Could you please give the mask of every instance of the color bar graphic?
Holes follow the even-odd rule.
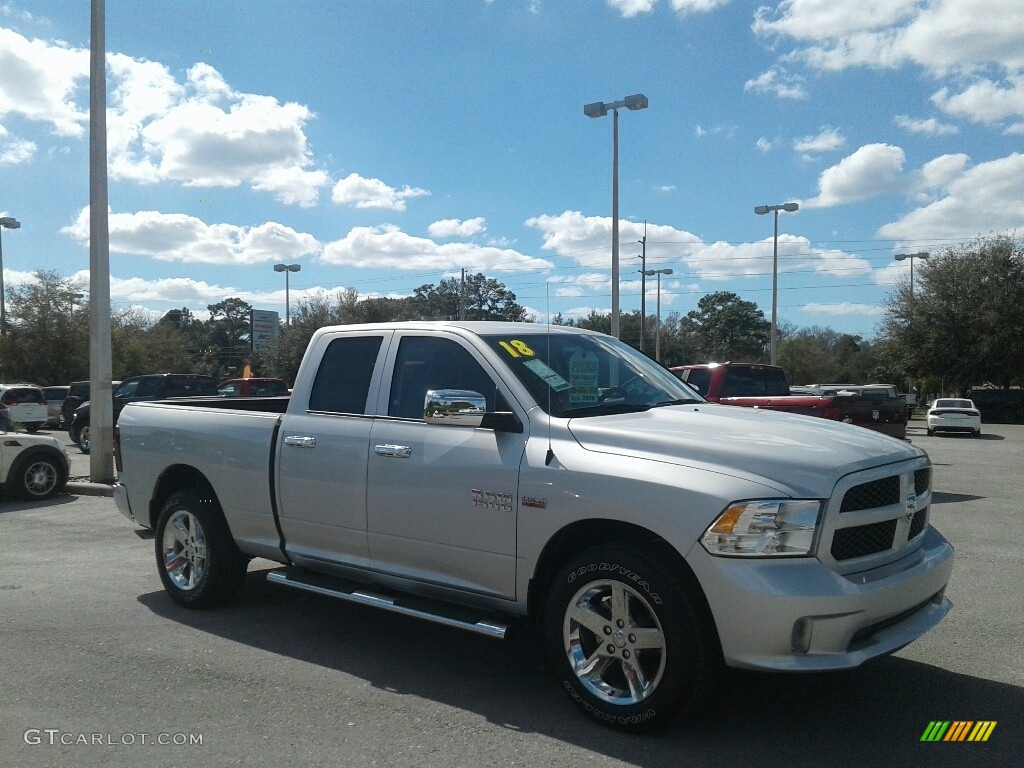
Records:
[[[919,741],[926,742],[936,742],[940,741],[953,742],[961,742],[965,741],[978,742],[988,741],[998,721],[930,721]]]

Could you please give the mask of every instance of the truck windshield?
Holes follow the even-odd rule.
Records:
[[[515,335],[485,335],[482,339],[498,353],[515,375],[531,393],[539,406],[552,416],[572,417],[645,410],[654,407],[702,401],[700,397],[666,370],[627,345],[605,336],[553,332]]]

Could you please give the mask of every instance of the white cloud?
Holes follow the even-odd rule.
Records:
[[[428,227],[428,232],[433,238],[471,237],[486,231],[486,220],[482,217],[476,217],[468,220],[450,219],[441,220],[431,223]]]
[[[723,242],[707,243],[695,235],[672,227],[648,222],[646,226],[647,240],[647,265],[649,269],[667,267],[689,272],[704,280],[717,281],[772,274],[773,235],[755,243],[734,244]],[[526,225],[542,231],[544,249],[573,260],[585,267],[610,271],[611,217],[588,217],[577,211],[567,211],[557,216],[543,215],[527,220]],[[820,274],[850,276],[870,273],[870,265],[862,259],[840,251],[813,248],[806,238],[779,232],[780,271],[814,271]],[[620,277],[640,268],[638,259],[621,256],[644,235],[644,223],[620,221]],[[573,281],[568,278],[552,278],[552,282],[578,285],[600,282],[595,276],[581,275]]]
[[[879,316],[885,314],[885,308],[877,305],[861,304],[845,302],[836,304],[810,303],[801,307],[801,311],[814,314],[833,316]]]
[[[1008,76],[1004,86],[989,79],[980,79],[957,95],[949,96],[949,88],[943,88],[932,96],[932,102],[948,114],[965,117],[975,122],[991,125],[997,124],[1006,119],[1024,116],[1024,75]]]
[[[269,222],[253,227],[243,227],[227,224],[208,224],[193,216],[152,211],[142,211],[135,213],[109,214],[110,251],[143,256],[166,262],[247,265],[292,260],[317,253],[319,245],[314,237],[275,222]],[[84,246],[89,240],[89,207],[84,207],[73,224],[60,230]]]
[[[30,40],[9,29],[0,28],[0,95],[0,119],[9,114],[19,115],[29,120],[48,124],[55,135],[66,137],[81,137],[89,118],[87,111],[79,109],[73,99],[81,84],[88,82],[89,50],[72,48],[63,44],[53,44],[40,40]]]
[[[656,188],[659,192],[667,193],[671,193],[676,191],[676,185],[661,185]]]
[[[744,86],[744,90],[750,92],[772,94],[779,98],[798,100],[807,98],[807,94],[802,77],[790,74],[781,68],[773,67],[757,77],[747,81]]]
[[[895,124],[899,127],[911,133],[932,136],[941,136],[958,134],[959,130],[957,126],[939,122],[936,118],[919,119],[915,119],[905,115],[897,115],[894,120]]]
[[[621,13],[624,18],[631,18],[641,13],[650,13],[658,0],[607,0],[608,5]]]
[[[835,151],[843,148],[846,144],[846,140],[837,129],[823,127],[819,134],[806,136],[802,138],[794,140],[794,151],[805,153]]]
[[[825,208],[862,200],[900,188],[900,175],[905,159],[905,154],[901,148],[885,144],[870,144],[861,147],[835,165],[823,171],[819,178],[819,197],[803,202],[806,208]]]
[[[334,203],[362,208],[388,209],[398,211],[405,211],[407,199],[431,194],[427,190],[406,186],[401,189],[396,189],[375,178],[365,178],[356,173],[352,173],[336,183],[332,191],[332,199]]]
[[[756,147],[761,154],[766,154],[773,149],[773,143],[765,137],[760,137],[756,143]]]
[[[344,238],[325,245],[319,258],[322,264],[368,268],[434,271],[464,268],[485,273],[548,269],[553,267],[551,262],[526,255],[512,249],[478,245],[473,243],[450,243],[440,244],[432,240],[407,234],[394,225],[384,225],[376,227],[354,227]]]
[[[970,239],[979,235],[1002,231],[1018,231],[1024,229],[1024,154],[1014,153],[1009,156],[966,168],[966,155],[949,156],[936,166],[928,165],[922,173],[919,184],[942,187],[932,201],[898,220],[880,228],[878,234],[883,238],[904,241],[917,241]]]
[[[674,11],[683,15],[694,13],[706,13],[728,4],[730,0],[671,0],[671,5]]]
[[[9,132],[0,124],[0,165],[18,165],[29,161],[36,155],[37,145],[31,141],[15,138],[8,139]]]
[[[314,116],[306,106],[295,103],[281,104],[273,97],[235,92],[213,66],[200,62],[188,69],[185,84],[178,83],[164,65],[115,53],[107,55],[112,85],[111,104],[108,117],[110,169],[111,178],[147,183],[174,181],[188,187],[235,187],[248,183],[254,190],[272,192],[281,202],[308,207],[317,203],[320,189],[330,183],[325,171],[311,169],[312,159],[303,127]]]

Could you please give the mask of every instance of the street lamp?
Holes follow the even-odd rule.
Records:
[[[911,269],[910,274],[910,294],[912,300],[914,296],[913,281],[913,267],[915,259],[923,259],[927,260],[930,256],[930,252],[918,252],[920,253],[908,254],[896,254],[893,258],[897,261],[910,260]]]
[[[770,365],[777,365],[777,285],[778,263],[778,217],[779,211],[794,212],[799,209],[799,205],[793,201],[785,204],[756,206],[754,212],[760,216],[774,211],[774,237],[773,260],[773,284],[770,347]]]
[[[0,237],[0,336],[6,336],[6,325],[3,271],[2,244],[2,237]],[[16,229],[21,227],[20,222],[12,217],[0,217],[0,233],[4,228],[11,229]]]
[[[290,304],[289,281],[289,272],[297,272],[301,270],[301,264],[292,264],[288,265],[282,264],[274,264],[273,269],[277,272],[284,272],[286,277],[286,326],[290,326]]]
[[[673,269],[667,267],[666,269],[650,270],[645,270],[643,273],[645,277],[651,275],[657,275],[657,310],[656,341],[655,358],[656,362],[661,362],[660,353],[660,335],[661,319],[660,304],[661,290],[660,286],[661,282],[661,275],[669,275],[673,274]]]
[[[612,282],[611,335],[619,338],[619,247],[618,184],[618,110],[624,107],[633,111],[648,108],[648,98],[642,94],[635,94],[618,101],[608,103],[598,102],[584,105],[584,114],[591,118],[604,117],[610,109],[614,112],[613,145],[612,215],[612,255],[611,278]]]

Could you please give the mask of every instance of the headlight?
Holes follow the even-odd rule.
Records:
[[[764,499],[731,503],[702,537],[702,544],[711,555],[763,557],[794,556],[808,555],[813,545],[822,507],[821,500]]]

